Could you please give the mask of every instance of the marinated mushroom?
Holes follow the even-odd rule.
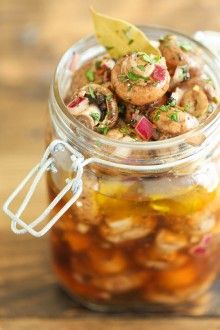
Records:
[[[191,89],[197,86],[199,86],[205,93],[206,94],[209,101],[217,103],[218,101],[218,99],[216,91],[213,85],[211,80],[206,78],[202,79],[201,77],[195,77],[183,83],[182,86],[183,89]]]
[[[197,49],[187,42],[180,42],[175,35],[167,35],[160,40],[160,50],[163,56],[165,57],[168,69],[171,75],[173,75],[177,67],[183,67],[188,66],[189,70],[191,76],[200,75],[203,65]]]
[[[198,86],[195,86],[195,87],[185,92],[181,100],[180,105],[184,107],[185,111],[195,116],[195,117],[199,117],[203,115],[207,112],[209,104],[207,96],[203,90]]]
[[[217,107],[219,100],[216,89],[212,81],[206,73],[196,46],[192,43],[179,39],[174,35],[167,35],[154,45],[162,52],[152,52],[132,51],[123,56],[116,58],[111,57],[111,53],[102,55],[90,60],[77,70],[73,80],[82,81],[82,75],[90,83],[76,89],[74,94],[68,93],[66,103],[70,113],[78,119],[85,126],[112,139],[118,140],[122,142],[149,141],[155,141],[164,140],[184,133],[196,127],[210,115]],[[123,156],[129,157],[128,152],[124,153],[124,148],[119,150],[123,152]],[[118,154],[118,149],[113,148],[112,152]],[[174,102],[170,102],[171,98]]]
[[[151,114],[151,120],[158,129],[163,133],[169,134],[170,136],[174,136],[182,134],[198,126],[199,122],[198,121],[195,117],[190,114],[186,112],[181,108],[177,106],[164,106],[154,110]]]
[[[117,103],[113,94],[109,89],[101,85],[90,83],[82,88],[74,94],[73,100],[67,105],[69,112],[85,125],[85,126],[89,128],[97,131],[103,134],[106,134],[110,128],[116,124],[118,117],[118,108]]]
[[[137,52],[125,56],[119,59],[112,70],[111,77],[111,81],[117,95],[124,101],[139,106],[151,103],[162,97],[165,94],[169,87],[170,76],[167,70],[165,59],[159,56],[151,55],[141,52]]]

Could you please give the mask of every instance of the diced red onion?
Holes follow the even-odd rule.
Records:
[[[202,246],[195,246],[191,251],[192,254],[195,255],[204,255],[206,252],[206,248]]]
[[[159,65],[155,65],[155,68],[152,74],[153,79],[160,82],[164,80],[166,75],[166,69],[163,67]]]
[[[210,242],[212,238],[212,235],[210,234],[208,234],[204,236],[201,242],[203,244],[201,245],[207,246],[208,246],[208,245]]]
[[[153,127],[151,122],[144,116],[142,116],[138,122],[135,127],[135,130],[139,136],[140,136],[145,140],[149,140],[151,137],[153,133]]]
[[[208,235],[205,235],[199,243],[198,245],[194,246],[191,250],[191,254],[196,255],[194,256],[199,256],[204,255],[207,251],[208,246],[212,238],[211,234],[206,234]]]
[[[86,109],[89,104],[89,102],[87,98],[83,97],[79,97],[75,99],[70,102],[67,106],[69,109],[71,113],[72,114],[77,116],[78,115]]]

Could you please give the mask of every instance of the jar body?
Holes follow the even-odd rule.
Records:
[[[174,310],[199,310],[202,314],[207,292],[217,277],[219,269],[220,227],[219,183],[220,177],[219,158],[211,156],[187,172],[187,166],[177,174],[170,173],[154,175],[141,175],[137,173],[122,175],[102,170],[85,169],[83,177],[83,193],[77,201],[54,226],[51,231],[51,239],[55,271],[61,284],[73,297],[91,308],[114,311],[125,310],[156,310],[162,306]],[[50,202],[56,196],[65,184],[65,178],[72,175],[65,169],[60,168],[58,172],[48,174],[48,186]],[[70,192],[52,212],[56,213],[71,196]]]
[[[140,146],[131,152],[132,147],[114,146],[118,143],[102,141],[91,132],[87,132],[75,122],[70,120],[66,125],[63,115],[65,108],[54,90],[50,98],[51,120],[47,143],[57,138],[66,140],[87,158],[94,156],[112,161],[112,154],[123,154],[118,163],[131,162],[143,164],[154,154],[151,165],[165,167],[163,171],[137,171],[133,169],[125,171],[117,168],[117,161],[114,168],[106,166],[86,166],[83,175],[83,191],[80,197],[51,229],[51,239],[54,267],[60,284],[78,301],[91,309],[109,311],[176,311],[192,314],[204,314],[209,305],[208,293],[219,273],[220,229],[220,206],[219,202],[220,188],[220,163],[218,145],[215,132],[215,142],[209,150],[192,161],[193,154],[198,152],[196,148],[188,153],[189,135],[186,141],[174,146],[168,140],[167,149],[155,148],[150,152]],[[48,189],[51,202],[65,185],[66,178],[75,176],[71,171],[71,165],[64,157],[57,160],[57,172],[48,172]],[[58,68],[56,86],[61,79],[60,90],[65,97],[68,87],[69,76],[64,74],[73,53],[69,52],[63,58]],[[93,37],[75,46],[77,52],[80,52],[84,61],[101,52]],[[142,28],[153,39],[170,32],[157,29]],[[55,215],[72,196],[70,191],[52,211]],[[163,166],[176,159],[183,160],[189,156],[191,160],[182,161],[182,165]],[[206,54],[208,67],[215,64],[210,54]],[[218,71],[214,67],[210,69],[214,75]]]

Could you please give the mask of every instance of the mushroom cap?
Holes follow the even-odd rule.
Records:
[[[124,57],[119,59],[112,70],[111,75],[111,81],[117,95],[123,100],[132,104],[137,105],[142,105],[151,103],[162,97],[166,92],[169,88],[170,76],[166,68],[165,72],[165,78],[163,82],[155,84],[146,82],[146,83],[141,85],[139,84],[133,84],[132,88],[129,88],[129,81],[121,81],[120,77],[121,73],[122,65],[125,58]]]

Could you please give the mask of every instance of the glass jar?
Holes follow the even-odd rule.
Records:
[[[53,226],[50,233],[52,248],[54,269],[60,284],[73,298],[83,305],[95,310],[106,311],[157,311],[164,310],[203,314],[209,306],[208,293],[219,273],[220,225],[219,211],[220,174],[219,139],[220,115],[218,109],[202,124],[197,128],[180,136],[166,140],[144,143],[140,142],[130,143],[111,140],[86,128],[69,114],[63,100],[68,96],[68,92],[74,71],[91,58],[104,53],[104,48],[97,44],[94,36],[79,41],[65,53],[58,65],[50,93],[49,104],[51,124],[47,131],[47,145],[55,139],[63,140],[83,155],[85,159],[91,160],[84,166],[82,180],[83,185],[81,194],[77,200]],[[74,178],[70,152],[66,150],[55,154],[55,170],[47,173],[49,200],[53,201],[66,184],[66,178]],[[183,41],[189,41],[200,46],[202,56],[206,64],[205,69],[213,81],[218,92],[220,88],[220,66],[216,57],[207,49],[190,38],[175,32],[160,28],[140,27],[153,41],[168,33],[175,33]],[[69,190],[52,211],[55,216],[74,194]]]
[[[165,309],[173,311],[182,311],[203,313],[208,306],[207,299],[207,292],[218,276],[219,268],[220,231],[219,204],[220,187],[219,128],[219,114],[218,110],[196,129],[181,136],[162,141],[143,143],[129,143],[114,141],[89,130],[69,115],[63,101],[67,94],[73,72],[88,60],[104,52],[103,48],[97,44],[93,36],[79,42],[66,52],[58,66],[50,94],[50,103],[51,125],[48,136],[48,143],[57,138],[65,140],[83,154],[85,158],[95,157],[111,164],[91,164],[84,168],[83,181],[83,192],[79,198],[53,227],[51,233],[54,268],[60,283],[77,301],[92,309],[105,311],[140,310],[144,311]],[[49,195],[51,202],[65,185],[65,178],[71,176],[70,163],[64,158],[58,160],[58,171],[48,173],[48,183]],[[220,84],[219,76],[220,68],[217,59],[200,44],[201,55],[206,63],[206,71],[212,78],[218,91]],[[153,40],[171,31],[158,28],[142,27],[143,31]],[[53,212],[57,212],[71,196],[69,192]],[[175,32],[181,40],[190,39]]]

